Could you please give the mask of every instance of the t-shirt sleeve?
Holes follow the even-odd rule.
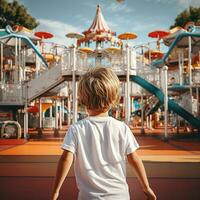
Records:
[[[125,151],[126,155],[127,155],[133,152],[139,148],[139,145],[137,141],[136,140],[136,139],[133,134],[129,127],[126,125],[125,124],[126,128],[125,126],[126,134],[126,149]]]
[[[67,150],[75,154],[77,149],[77,140],[75,128],[72,126],[71,125],[67,132],[64,138],[63,144],[61,146],[62,149]]]

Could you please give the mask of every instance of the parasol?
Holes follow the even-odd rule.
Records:
[[[170,32],[161,30],[156,30],[154,31],[149,33],[148,36],[152,38],[162,39],[168,35],[170,34]]]
[[[52,34],[48,32],[44,32],[40,31],[42,32],[35,32],[35,36],[36,36],[42,39],[49,39],[53,37],[53,34]]]
[[[69,32],[71,33],[66,34],[66,37],[73,39],[80,39],[84,37],[84,35],[79,33],[73,32]]]
[[[123,40],[136,39],[137,37],[138,36],[134,33],[132,32],[126,32],[124,33],[123,33],[119,35],[118,36],[119,39]]]
[[[92,49],[88,47],[82,47],[84,48],[79,48],[79,51],[86,53],[93,53],[94,52],[93,49]]]
[[[116,47],[111,46],[111,47],[106,48],[105,51],[109,52],[113,54],[113,53],[117,53],[121,52],[121,49]]]

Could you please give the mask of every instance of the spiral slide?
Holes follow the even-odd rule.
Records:
[[[169,109],[173,110],[174,112],[189,122],[193,127],[198,129],[199,131],[200,129],[200,119],[198,119],[191,114],[172,100],[169,99],[168,101],[168,105]],[[130,77],[130,81],[132,81],[138,84],[145,89],[156,96],[163,105],[164,102],[164,95],[162,91],[158,88],[141,77],[136,75],[131,75]]]

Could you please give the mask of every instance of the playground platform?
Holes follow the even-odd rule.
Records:
[[[53,138],[48,138],[36,139],[27,141],[22,139],[18,140],[0,140],[0,199],[3,200],[19,199],[24,200],[28,199],[33,200],[48,200],[50,195],[57,164],[59,158],[62,152],[60,148],[62,141],[62,137],[58,138]],[[156,137],[138,135],[136,137],[140,145],[138,152],[143,161],[151,184],[157,195],[159,200],[200,200],[200,192],[199,188],[200,184],[200,139],[196,138],[184,139],[175,139],[165,142]],[[61,192],[61,199],[76,200],[78,192],[75,181],[73,169],[71,169],[65,182]],[[142,191],[133,172],[132,172],[128,166],[127,173],[127,179],[130,189],[131,199],[141,200],[146,199]],[[47,129],[45,133],[50,133],[51,131]]]

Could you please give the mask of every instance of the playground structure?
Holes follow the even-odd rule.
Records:
[[[77,85],[79,77],[90,68],[97,66],[111,67],[118,76],[121,81],[121,100],[120,105],[112,110],[113,113],[116,118],[123,120],[130,125],[138,119],[138,123],[133,124],[133,126],[139,126],[143,134],[146,127],[151,128],[155,128],[160,126],[164,127],[164,137],[168,138],[168,128],[176,128],[178,133],[180,127],[184,126],[186,130],[199,132],[200,128],[200,100],[199,96],[200,78],[200,29],[194,26],[189,27],[189,31],[184,29],[178,28],[170,32],[162,31],[158,30],[150,33],[149,36],[155,38],[156,48],[152,50],[151,43],[144,45],[130,46],[129,41],[137,38],[137,34],[128,32],[118,35],[109,28],[102,14],[100,6],[98,5],[95,17],[91,27],[82,34],[76,33],[69,33],[65,36],[74,40],[75,44],[69,47],[43,42],[46,39],[54,36],[50,33],[40,32],[33,34],[25,29],[24,32],[18,26],[17,33],[8,27],[0,32],[1,55],[0,82],[0,114],[10,113],[11,118],[6,120],[21,121],[23,132],[22,136],[28,138],[29,119],[37,118],[35,125],[38,129],[38,133],[42,135],[42,129],[45,125],[55,128],[55,134],[56,136],[64,121],[69,124],[78,120],[78,114],[80,115],[79,120],[85,114],[83,109],[78,105],[77,98]],[[163,43],[170,47],[166,54],[162,53],[160,46]],[[49,50],[45,52],[45,48],[50,45]],[[17,137],[22,134],[18,133]]]

